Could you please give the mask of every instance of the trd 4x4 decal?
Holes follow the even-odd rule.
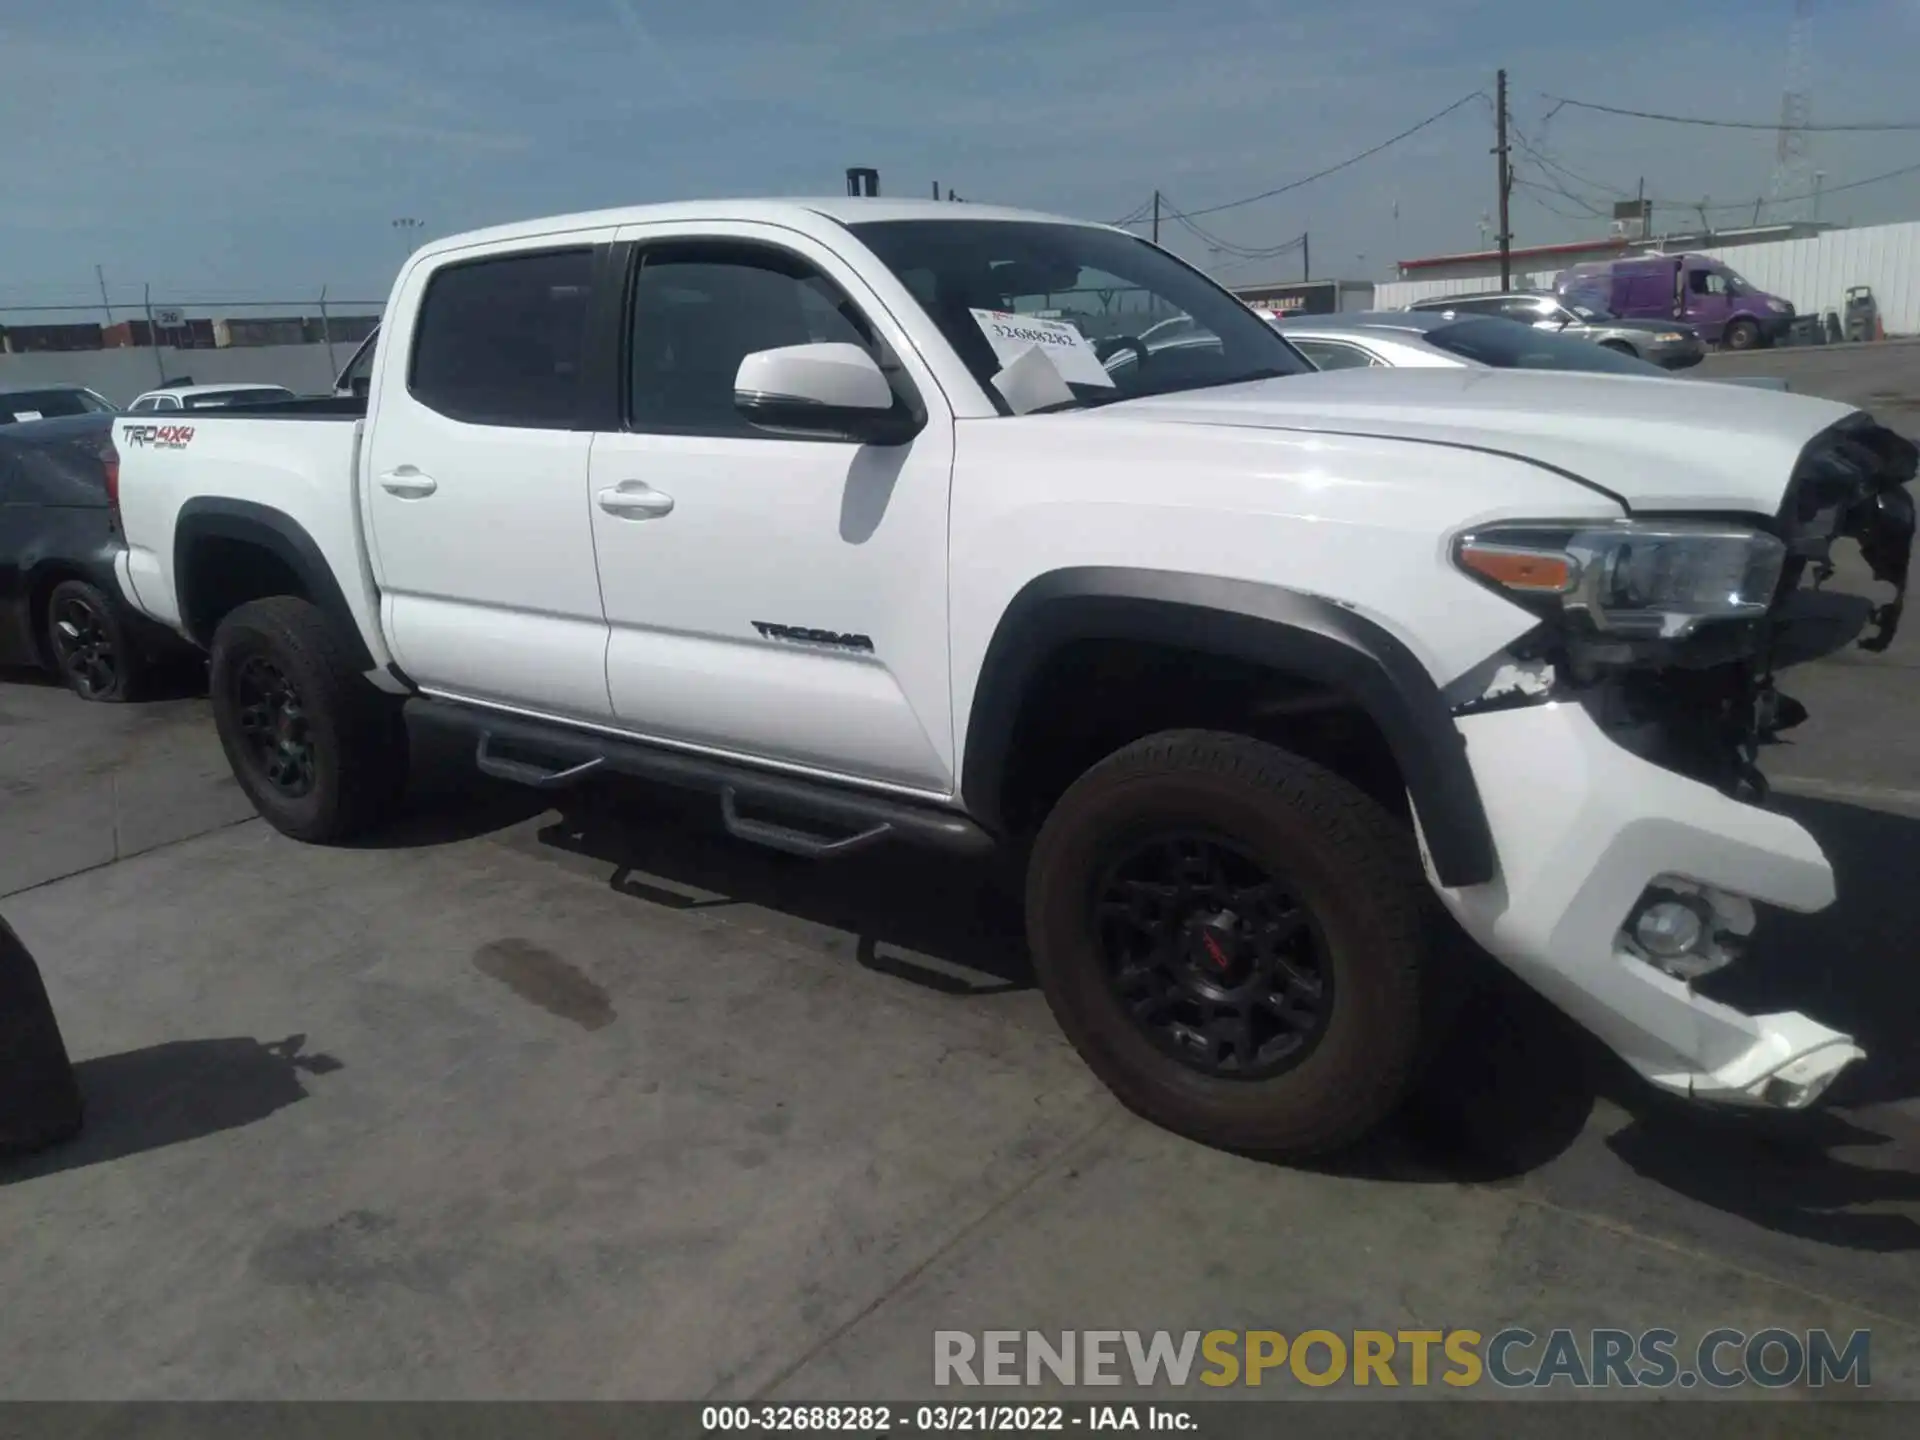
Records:
[[[194,426],[145,424],[128,426],[122,435],[123,442],[136,447],[163,449],[184,449],[190,444],[195,432]]]

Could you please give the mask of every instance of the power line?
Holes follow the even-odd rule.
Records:
[[[1516,177],[1513,183],[1518,188],[1531,194],[1534,203],[1543,209],[1562,218],[1577,222],[1588,218],[1604,218],[1601,213],[1563,190],[1553,189],[1522,178]],[[1568,199],[1581,206],[1584,214],[1575,213],[1546,202],[1545,195]]]
[[[1581,175],[1537,148],[1521,133],[1518,144],[1546,172],[1551,171],[1612,198],[1629,198],[1634,192]],[[1767,203],[1781,204],[1841,193],[1920,172],[1920,164],[1902,167],[1838,186],[1823,186],[1816,190],[1771,198]],[[1651,204],[1697,212],[1701,207],[1697,201],[1649,196]],[[1742,201],[1705,206],[1710,213],[1726,213],[1751,210],[1751,202]],[[1563,186],[1553,185],[1556,192],[1578,204],[1590,204],[1588,198],[1574,195]],[[1554,177],[1549,174],[1544,177],[1551,183]],[[1606,218],[1600,212],[1595,211],[1597,218]]]
[[[1610,106],[1542,93],[1544,98],[1555,102],[1554,109],[1547,114],[1549,119],[1562,108],[1575,108],[1618,116],[1668,123],[1717,128],[1763,130],[1777,133],[1781,128],[1780,121],[1744,121],[1682,116]],[[1920,131],[1920,121],[1899,121],[1832,124],[1810,124],[1792,128],[1812,133],[1873,133]]]
[[[1231,242],[1192,222],[1185,213],[1175,210],[1163,210],[1162,216],[1173,220],[1197,238],[1214,249],[1248,259],[1265,259],[1292,252],[1303,247],[1307,241],[1304,235],[1272,247],[1253,247]]]
[[[1434,124],[1476,99],[1488,100],[1484,90],[1476,90],[1405,130],[1363,151],[1313,173],[1282,185],[1247,197],[1181,213],[1188,219],[1237,208],[1288,192],[1345,169],[1383,151]]]
[[[1514,129],[1520,148],[1540,166],[1578,184],[1603,192],[1614,198],[1627,198],[1632,192],[1590,178],[1575,172],[1534,144],[1516,125]],[[1570,194],[1566,198],[1578,199]]]

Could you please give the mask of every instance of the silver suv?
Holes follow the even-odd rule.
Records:
[[[1507,292],[1503,293],[1443,297],[1415,302],[1409,310],[1500,316],[1586,340],[1674,371],[1701,363],[1707,349],[1694,327],[1673,321],[1625,319],[1580,303],[1570,305],[1551,294],[1536,292]]]

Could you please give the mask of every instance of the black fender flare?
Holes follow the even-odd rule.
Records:
[[[174,538],[174,582],[183,632],[203,649],[210,649],[219,615],[214,614],[218,580],[198,571],[191,561],[194,548],[203,540],[218,539],[256,546],[284,564],[304,588],[306,597],[334,621],[354,663],[363,669],[374,669],[374,660],[337,580],[322,551],[304,527],[286,513],[265,505],[222,497],[195,497],[184,504],[177,519]]]
[[[1487,883],[1496,875],[1496,850],[1464,741],[1438,686],[1417,657],[1391,633],[1335,601],[1271,585],[1132,568],[1089,567],[1056,570],[1033,579],[1008,603],[986,651],[971,705],[962,770],[962,791],[968,810],[992,830],[1004,829],[999,798],[1010,761],[1015,727],[1027,689],[1051,655],[1069,642],[1098,639],[1146,641],[1254,663],[1323,684],[1350,698],[1378,725],[1403,773],[1435,872],[1449,888]]]

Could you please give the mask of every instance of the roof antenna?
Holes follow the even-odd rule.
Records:
[[[847,191],[849,196],[872,198],[879,196],[879,178],[877,169],[865,167],[850,167],[846,169]]]

